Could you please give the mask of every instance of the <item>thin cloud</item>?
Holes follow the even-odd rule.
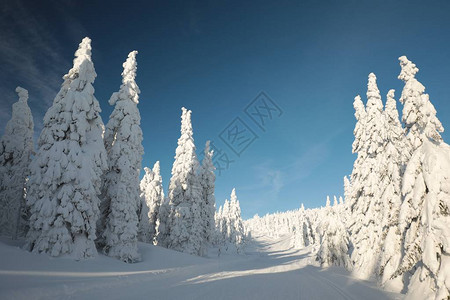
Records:
[[[266,161],[253,167],[258,183],[251,185],[240,187],[240,190],[245,191],[251,191],[262,190],[266,191],[266,195],[274,199],[278,197],[279,192],[280,192],[284,185],[283,179],[285,175],[282,171],[275,168],[271,167],[271,161]]]
[[[2,84],[1,91],[3,96],[0,100],[0,128],[4,128],[10,117],[12,104],[18,99],[14,91],[15,87],[19,85],[29,90],[30,94],[29,102],[35,121],[36,130],[42,128],[42,121],[44,113],[52,103],[62,83],[62,77],[67,71],[71,64],[71,58],[63,55],[63,47],[53,34],[46,18],[35,11],[31,11],[24,1],[8,1],[0,8],[0,34],[2,38],[0,44],[0,65],[2,70],[0,77]],[[70,21],[70,26],[82,31],[82,26],[66,13],[64,11],[65,3],[55,4],[55,9],[63,16],[66,23]]]

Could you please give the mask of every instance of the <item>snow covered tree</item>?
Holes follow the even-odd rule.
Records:
[[[361,174],[363,170],[362,166],[366,157],[366,135],[365,130],[367,119],[367,115],[365,107],[359,95],[354,98],[353,104],[355,111],[356,125],[355,123],[354,134],[355,138],[352,147],[352,152],[357,154],[357,158],[354,163],[352,172],[349,183],[352,182],[346,186],[351,188],[347,192],[350,197],[346,196],[347,197],[346,202],[350,211],[353,211],[355,205],[357,200],[360,196],[362,192],[364,185],[364,181],[363,174]]]
[[[313,241],[309,221],[306,215],[305,209],[303,203],[302,203],[299,211],[291,216],[293,225],[293,237],[292,246],[297,249],[300,249],[309,245],[313,243]]]
[[[404,104],[403,113],[403,120],[407,129],[407,138],[412,143],[413,154],[407,165],[402,183],[402,194],[404,198],[400,208],[399,227],[402,234],[404,253],[398,270],[395,275],[402,276],[405,285],[409,283],[407,297],[420,297],[424,299],[445,299],[450,297],[450,239],[450,219],[449,215],[450,207],[450,147],[443,142],[439,133],[444,130],[436,115],[436,111],[431,103],[423,85],[414,78],[419,69],[404,56],[399,58],[402,70],[399,77],[405,84],[400,101]],[[409,273],[415,273],[409,280]]]
[[[142,206],[139,227],[139,232],[140,240],[149,243],[156,243],[157,228],[159,224],[159,213],[161,205],[164,200],[164,194],[162,184],[162,178],[160,174],[160,164],[158,160],[154,165],[153,170],[144,167],[146,173],[141,181],[140,188],[141,186],[141,192]]]
[[[27,195],[27,204],[30,210],[30,227],[27,237],[27,243],[25,247],[34,252],[44,252],[54,256],[69,255],[77,259],[95,256],[97,252],[94,241],[96,237],[96,222],[99,216],[99,198],[101,183],[101,175],[107,166],[105,149],[103,144],[102,133],[103,124],[100,115],[99,103],[94,96],[94,89],[92,85],[96,76],[95,70],[91,58],[91,42],[90,38],[84,38],[75,54],[73,68],[63,77],[64,82],[52,105],[45,115],[43,123],[44,127],[38,141],[38,151],[31,164]]]
[[[147,204],[147,198],[150,203],[150,194],[151,186],[154,176],[152,169],[144,167],[145,174],[140,183],[140,188],[141,192],[140,197],[140,204],[138,210],[139,223],[138,228],[138,240],[147,243],[151,243],[155,234],[156,227],[152,227],[149,218],[149,207]]]
[[[223,206],[220,207],[218,212],[216,216],[216,220],[218,231],[218,238],[217,245],[224,246],[226,251],[231,249],[235,250],[239,252],[244,241],[245,234],[245,230],[241,216],[241,211],[239,201],[236,195],[235,189],[233,189],[231,195],[230,202],[226,199]]]
[[[16,239],[17,235],[24,236],[26,229],[28,220],[26,215],[25,194],[25,187],[33,151],[33,135],[34,125],[31,111],[27,103],[28,97],[28,91],[18,86],[16,90],[20,99],[12,105],[12,117],[6,126],[5,132],[0,141],[0,235],[8,235]]]
[[[200,179],[203,191],[202,195],[203,211],[202,218],[204,222],[204,239],[210,243],[211,243],[214,236],[215,226],[215,222],[214,218],[216,209],[215,204],[215,198],[214,194],[215,186],[215,176],[214,172],[215,168],[212,160],[213,154],[213,150],[210,151],[210,141],[207,141],[206,143],[204,155],[200,172]]]
[[[196,255],[201,255],[203,241],[201,212],[202,188],[197,175],[199,164],[196,154],[191,121],[191,112],[183,107],[182,110],[181,133],[176,151],[175,160],[172,169],[172,175],[169,186],[169,191],[168,195],[171,209],[167,223],[167,227],[169,234],[167,242],[167,246],[172,249],[183,252]]]
[[[355,142],[359,140],[357,149],[359,150],[357,159],[358,165],[356,163],[352,175],[351,222],[350,226],[351,240],[354,248],[351,256],[354,267],[354,273],[359,277],[365,279],[369,278],[375,271],[380,251],[381,231],[380,221],[382,217],[382,207],[380,191],[381,178],[380,167],[383,161],[383,153],[385,141],[385,132],[383,116],[383,106],[377,85],[375,76],[372,72],[369,76],[367,95],[368,100],[366,106],[366,116],[363,128],[365,139],[361,139],[355,134]]]
[[[230,232],[230,242],[236,245],[238,251],[240,246],[243,242],[244,234],[244,229],[241,214],[240,204],[236,194],[235,188],[233,188],[230,198],[229,207],[229,219],[231,231]]]
[[[328,267],[333,265],[342,266],[348,269],[351,269],[351,261],[348,255],[349,236],[346,228],[340,216],[337,212],[338,205],[336,201],[333,207],[330,206],[329,196],[327,198],[326,207],[322,209],[323,213],[320,224],[318,225],[320,237],[320,247],[316,255],[316,260],[320,263],[322,267]]]
[[[438,132],[443,132],[444,128],[439,120],[436,116],[436,111],[429,99],[429,95],[425,93],[425,87],[414,77],[419,70],[416,65],[407,59],[405,55],[399,58],[401,68],[401,72],[398,78],[405,83],[401,96],[400,101],[403,105],[402,119],[407,129],[407,138],[412,146],[412,152],[414,152],[422,143],[426,138],[439,142],[443,140]]]
[[[383,152],[384,159],[380,166],[381,177],[383,182],[380,186],[383,214],[381,223],[382,227],[382,250],[377,275],[379,280],[382,285],[390,289],[394,289],[394,286],[398,286],[398,279],[391,282],[391,277],[397,271],[401,256],[401,236],[398,227],[398,218],[400,206],[402,201],[401,192],[401,179],[403,175],[404,166],[409,158],[409,149],[403,129],[401,125],[394,97],[394,89],[388,92],[385,109],[383,113],[385,122],[386,138],[385,148]]]
[[[222,219],[223,221],[222,214],[222,206],[219,206],[218,210],[215,213],[214,217],[215,225],[215,229],[213,237],[213,245],[218,246],[220,245],[223,240],[222,237]]]
[[[220,228],[223,244],[227,243],[230,238],[231,232],[230,222],[228,222],[230,208],[230,204],[228,200],[229,199],[226,199],[223,206],[219,211],[220,212],[221,210],[220,219],[221,217],[219,224],[220,224]]]
[[[122,84],[118,92],[113,93],[109,101],[110,105],[114,105],[114,109],[107,124],[104,138],[105,146],[108,156],[109,168],[104,177],[104,183],[102,195],[102,199],[105,209],[105,228],[103,234],[104,245],[103,250],[108,256],[115,257],[127,263],[135,262],[140,260],[137,247],[137,236],[138,220],[137,211],[140,193],[139,176],[143,152],[142,142],[143,138],[140,126],[140,115],[138,107],[140,90],[135,81],[137,67],[136,58],[137,51],[131,51],[123,65]]]
[[[402,191],[404,198],[400,214],[400,227],[403,231],[405,239],[404,244],[405,253],[400,270],[414,272],[408,287],[407,298],[414,298],[418,295],[424,299],[446,299],[450,297],[450,219],[449,215],[450,207],[450,146],[443,142],[424,139],[422,145],[416,150],[407,167],[403,181]]]
[[[168,239],[170,231],[169,230],[168,225],[168,221],[171,209],[170,204],[169,198],[167,197],[163,197],[162,202],[159,209],[157,222],[156,227],[156,244],[163,247],[168,247],[167,242],[168,244]]]

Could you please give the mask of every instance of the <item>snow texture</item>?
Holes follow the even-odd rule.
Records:
[[[136,264],[124,264],[119,261],[101,255],[89,261],[76,262],[39,256],[22,251],[15,246],[4,243],[4,239],[0,239],[0,257],[9,257],[0,261],[0,299],[147,299],[238,299],[334,299],[338,300],[351,299],[377,300],[382,299],[401,299],[401,295],[382,291],[371,282],[362,282],[354,278],[342,268],[329,268],[325,270],[310,264],[313,259],[309,248],[298,250],[289,248],[289,236],[275,239],[264,236],[255,236],[254,241],[245,248],[245,255],[224,254],[206,259],[139,242],[139,250],[142,254],[143,262]]]

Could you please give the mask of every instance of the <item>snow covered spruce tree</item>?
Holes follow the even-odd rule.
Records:
[[[45,115],[43,123],[44,127],[38,141],[38,151],[31,165],[31,174],[29,178],[27,194],[27,204],[30,210],[30,227],[27,237],[26,247],[33,252],[44,252],[54,256],[70,255],[77,259],[95,256],[97,252],[94,241],[96,237],[96,222],[99,216],[99,201],[98,196],[100,192],[102,172],[107,168],[106,154],[102,138],[102,131],[103,125],[101,117],[99,104],[94,95],[93,83],[96,75],[91,58],[91,42],[90,38],[84,38],[75,54],[73,68],[63,77],[64,82],[52,105]]]
[[[168,247],[167,242],[168,244],[168,239],[170,231],[169,232],[168,223],[169,217],[171,209],[170,205],[170,201],[168,197],[167,196],[163,197],[159,210],[157,222],[156,227],[156,238],[155,243],[160,246],[164,247]]]
[[[235,250],[236,252],[240,252],[242,245],[244,241],[245,233],[243,222],[241,216],[241,211],[239,201],[236,195],[234,187],[231,194],[230,202],[228,199],[225,200],[224,205],[219,208],[219,211],[216,216],[218,232],[218,239],[217,244],[226,248],[223,248],[227,251],[231,249]]]
[[[222,235],[221,231],[222,225],[222,206],[219,206],[219,209],[216,211],[214,216],[215,228],[214,233],[213,231],[212,244],[215,246],[219,246],[222,240],[221,235]]]
[[[381,285],[389,289],[395,289],[394,286],[399,284],[391,281],[392,275],[397,271],[401,256],[401,236],[398,227],[398,218],[400,207],[402,201],[401,192],[401,179],[403,175],[405,165],[409,157],[409,152],[410,148],[405,137],[404,130],[401,125],[394,97],[394,89],[388,92],[384,113],[386,135],[386,142],[383,153],[384,161],[380,166],[380,171],[383,182],[379,187],[385,189],[381,191],[382,209],[382,249],[377,276]]]
[[[357,142],[358,156],[352,175],[351,224],[350,223],[351,239],[354,248],[351,256],[354,267],[354,272],[356,276],[367,280],[371,275],[375,273],[380,252],[381,230],[381,226],[379,221],[382,217],[381,208],[382,207],[380,190],[384,189],[379,187],[381,183],[380,166],[383,162],[383,154],[385,139],[385,131],[383,117],[383,105],[381,99],[380,93],[376,84],[376,77],[372,72],[369,76],[367,95],[366,114],[364,123],[358,123],[364,128],[358,128],[364,132],[363,139],[359,136],[359,132],[355,128],[355,142]],[[361,111],[359,101],[355,99],[357,111],[356,115],[360,114],[357,110]]]
[[[33,135],[34,125],[31,111],[27,103],[28,97],[28,91],[18,86],[16,90],[20,99],[12,106],[12,119],[7,123],[4,134],[0,141],[0,235],[6,235],[14,238],[25,235],[28,221],[26,213],[25,196],[25,187],[33,151]]]
[[[318,226],[320,237],[320,247],[316,255],[316,260],[320,263],[322,267],[328,267],[333,265],[342,266],[348,269],[351,269],[351,261],[348,253],[349,237],[348,232],[338,212],[339,208],[336,200],[332,208],[330,205],[329,197],[327,197],[326,207],[321,209],[324,211]]]
[[[219,208],[219,225],[221,240],[221,244],[225,245],[229,240],[230,239],[231,231],[230,223],[228,220],[229,216],[230,204],[227,198],[224,202],[224,205]]]
[[[405,285],[409,283],[407,294],[407,298],[418,297],[425,299],[446,299],[450,297],[450,219],[449,215],[450,207],[450,147],[442,141],[440,134],[444,130],[436,115],[436,110],[431,103],[423,85],[415,78],[418,68],[403,55],[399,59],[402,70],[399,77],[405,84],[400,100],[404,105],[402,118],[407,130],[407,139],[412,143],[413,154],[407,165],[402,184],[402,194],[404,198],[400,208],[399,226],[402,233],[404,254],[400,266],[396,275],[402,276]],[[409,274],[414,273],[410,280]]]
[[[144,176],[140,182],[140,190],[141,192],[140,197],[140,201],[138,209],[138,221],[139,219],[138,228],[138,240],[143,242],[150,243],[152,242],[152,237],[154,236],[155,232],[154,233],[155,228],[151,226],[149,218],[149,207],[147,204],[147,198],[150,202],[150,196],[151,184],[153,180],[154,176],[152,169],[147,167],[143,167],[145,172]]]
[[[168,195],[170,203],[169,203],[171,210],[166,224],[169,231],[167,242],[168,248],[187,253],[196,255],[200,255],[203,248],[204,239],[201,215],[202,188],[197,175],[199,164],[196,154],[191,121],[191,112],[183,107],[182,110],[181,132],[172,169],[172,175],[169,186],[169,191]]]
[[[202,164],[200,172],[200,180],[202,187],[202,195],[203,211],[202,218],[204,222],[204,238],[208,243],[212,243],[215,231],[215,222],[214,218],[216,209],[215,204],[215,198],[214,194],[215,186],[215,176],[214,172],[215,168],[212,160],[213,154],[213,150],[210,151],[210,141],[207,141],[204,152],[205,155]]]
[[[302,203],[299,211],[292,215],[293,232],[293,236],[291,246],[297,249],[300,249],[309,245],[313,243],[312,235],[310,226],[309,221],[306,215],[305,209],[303,203]]]
[[[231,231],[230,234],[230,242],[235,245],[238,253],[243,242],[244,234],[244,229],[241,214],[240,204],[236,194],[235,188],[233,188],[230,198],[229,207],[229,219]]]
[[[144,167],[146,173],[141,181],[141,192],[142,206],[139,227],[139,232],[140,240],[147,243],[157,242],[155,240],[157,232],[157,227],[159,224],[159,215],[160,207],[164,200],[164,194],[162,186],[162,179],[160,173],[160,165],[158,160],[154,165],[153,170]]]
[[[104,244],[103,250],[108,256],[115,257],[125,262],[130,263],[140,260],[137,247],[137,234],[138,222],[137,209],[140,197],[139,176],[143,152],[142,142],[143,138],[140,126],[140,115],[138,107],[140,90],[135,81],[137,65],[136,60],[137,51],[131,51],[123,65],[122,84],[119,91],[112,94],[109,103],[115,105],[106,128],[104,139],[105,147],[108,155],[109,169],[105,174],[102,194],[103,208],[105,229],[102,233]]]
[[[346,198],[346,202],[350,211],[353,211],[356,203],[362,192],[364,185],[364,180],[362,172],[363,170],[362,166],[366,157],[366,129],[366,124],[367,114],[363,103],[359,95],[354,98],[353,107],[354,105],[355,113],[356,122],[354,130],[354,134],[355,138],[352,147],[352,153],[357,153],[357,158],[354,163],[352,173],[350,177],[349,185],[344,182],[348,188]],[[349,224],[351,227],[352,223]]]

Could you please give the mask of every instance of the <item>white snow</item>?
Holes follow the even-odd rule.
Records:
[[[222,255],[218,258],[216,250],[210,251],[210,258],[203,258],[139,242],[139,250],[144,261],[133,264],[127,264],[106,256],[100,255],[96,258],[77,262],[69,259],[54,259],[46,255],[31,253],[18,248],[19,242],[14,243],[6,239],[0,239],[0,257],[9,258],[0,260],[0,299],[259,299],[337,299],[401,299],[402,295],[385,292],[376,287],[374,283],[355,279],[344,269],[333,267],[324,270],[310,263],[315,259],[310,255],[310,246],[299,251],[289,247],[291,236],[286,236],[276,239],[265,236],[258,236],[245,250],[243,255]]]

